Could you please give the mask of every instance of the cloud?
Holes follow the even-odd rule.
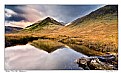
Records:
[[[9,9],[6,8],[5,11],[5,20],[10,21],[18,21],[25,20],[25,18],[20,15],[19,15],[15,12],[13,10]]]
[[[37,20],[41,18],[42,17],[43,17],[42,13],[39,11],[33,8],[28,6],[24,6],[24,7],[19,6],[15,8],[19,9],[17,10],[20,11],[21,11],[21,13],[19,12],[19,15],[25,18],[27,20],[25,21],[29,21],[32,22]]]
[[[30,25],[31,24],[33,24],[31,22],[19,21],[21,22],[11,21],[5,21],[5,25],[7,26],[20,27],[24,28]]]
[[[17,5],[18,6],[14,5],[7,5],[5,9],[5,26],[9,26],[22,27],[24,28],[25,27],[28,25],[30,25],[35,22],[41,19],[43,16],[41,12],[31,7],[26,5],[21,5],[23,6],[19,5],[21,6]]]
[[[16,15],[16,12],[12,11],[14,10],[8,9],[6,7],[5,12],[5,17],[8,18],[12,16],[12,15]]]
[[[11,6],[10,7],[8,5],[7,8],[5,9],[5,16],[7,16],[6,18],[7,21],[23,21],[24,20],[25,21],[33,22],[39,19],[42,17],[42,14],[38,10],[34,9],[33,8],[25,5],[25,6],[13,6],[13,8],[11,8]],[[10,9],[8,9],[9,7]],[[14,14],[15,13],[15,14]],[[7,15],[8,15],[8,16]]]
[[[36,9],[42,13],[43,13],[44,18],[45,17],[50,16],[60,21],[62,21],[66,23],[67,23],[74,20],[75,19],[79,17],[81,17],[85,15],[93,10],[94,10],[100,7],[102,5],[27,5]]]
[[[25,25],[30,25],[30,23],[33,23],[39,20],[41,20],[47,17],[48,16],[49,16],[59,21],[60,22],[62,22],[67,23],[72,21],[87,14],[88,13],[89,13],[94,10],[100,7],[102,5],[6,5],[5,8],[5,20],[7,23],[8,26],[8,21],[11,25],[15,25],[18,26],[16,25],[23,27],[27,26]]]

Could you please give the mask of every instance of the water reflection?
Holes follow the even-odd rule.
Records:
[[[77,69],[75,70],[80,69],[76,63],[74,63],[74,60],[81,57],[88,57],[84,55],[69,48],[63,47],[64,48],[60,48],[50,53],[46,52],[46,51],[35,48],[35,47],[28,44],[26,45],[22,45],[11,47],[5,48],[5,69],[17,69],[21,70],[25,69],[23,70],[32,69],[36,70],[39,69]]]

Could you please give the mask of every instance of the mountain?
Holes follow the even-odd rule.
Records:
[[[80,33],[87,33],[85,32],[91,33],[93,32],[94,33],[99,31],[99,33],[102,32],[110,31],[108,33],[110,32],[111,34],[113,31],[117,31],[118,23],[118,5],[107,5],[98,9],[83,17],[81,17],[77,19],[66,25],[67,26],[62,29],[61,28],[61,32],[65,31],[65,30],[71,33],[75,33],[73,34]],[[111,29],[115,29],[116,30],[111,30]]]
[[[83,17],[79,18],[72,22],[71,23],[71,24],[67,26],[74,26],[78,25],[87,21],[101,20],[106,20],[117,19],[118,17],[118,5],[107,5],[105,6],[100,8],[95,11],[94,11],[87,15]]]
[[[76,50],[78,50],[82,52],[87,54],[88,55],[104,55],[101,53],[114,53],[112,52],[118,53],[118,5],[107,5],[105,6],[100,8],[83,17],[81,17],[77,19],[70,23],[67,24],[69,25],[64,26],[59,22],[55,20],[52,18],[48,17],[43,20],[37,22],[31,25],[20,31],[21,32],[13,35],[6,34],[6,43],[11,44],[15,43],[16,44],[22,44],[29,41],[33,41],[35,39],[40,39],[44,40],[46,39],[54,41],[57,41],[63,43],[72,48]],[[56,44],[57,46],[57,43],[47,44],[46,43],[41,45],[40,41],[37,41],[32,43],[37,43],[34,45],[38,45],[40,44],[41,48],[44,44],[46,47],[51,47],[51,46]],[[49,43],[48,41],[47,43]],[[17,42],[19,43],[16,43]]]
[[[61,22],[59,22],[63,25],[65,25],[67,23]]]
[[[106,44],[108,45],[107,49],[108,47],[108,51],[112,45],[114,47],[110,49],[114,49],[117,48],[118,44],[118,5],[107,5],[105,6],[98,9],[83,17],[81,17],[75,20],[68,25],[64,27],[60,30],[58,31],[62,32],[62,34],[68,35],[74,37],[78,37],[78,41],[79,39],[86,40],[87,42],[87,39],[89,43],[87,44],[91,45],[90,44],[92,41],[94,44],[98,42],[98,44],[103,45],[101,44]],[[91,41],[90,43],[89,41]]]
[[[47,30],[54,30],[58,29],[64,25],[50,17],[48,17],[43,20],[37,22],[31,25],[26,27],[25,29],[27,30],[34,31]]]
[[[5,33],[11,33],[19,31],[23,29],[23,28],[18,27],[6,26],[5,27]]]

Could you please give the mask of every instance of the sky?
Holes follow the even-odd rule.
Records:
[[[101,7],[102,6],[104,5],[46,5],[42,4],[44,5],[40,4],[42,5],[5,5],[5,26],[6,26],[22,27],[23,28],[32,24],[38,21],[42,20],[47,17],[51,17],[60,22],[62,22],[66,24],[67,23],[69,23],[76,19],[84,16],[97,9]]]

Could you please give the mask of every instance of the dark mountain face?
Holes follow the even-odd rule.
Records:
[[[80,23],[81,23],[85,21],[92,20],[101,19],[99,20],[104,19],[109,20],[110,19],[119,17],[118,16],[118,5],[107,5],[105,6],[100,8],[95,11],[91,12],[90,14],[83,17],[79,18],[74,21],[69,25],[67,26],[75,26],[79,24]]]
[[[16,32],[23,29],[24,28],[17,27],[5,26],[5,33],[11,33]]]
[[[106,5],[108,6],[103,6],[105,7],[100,8],[97,10],[89,14],[88,16],[92,17],[92,18],[105,15],[108,14],[114,14],[114,13],[118,14],[118,5]]]
[[[41,22],[40,21],[40,25],[42,23],[48,23],[48,22],[52,23],[56,25],[63,25],[61,23],[57,21],[50,17],[48,17],[45,19]]]

